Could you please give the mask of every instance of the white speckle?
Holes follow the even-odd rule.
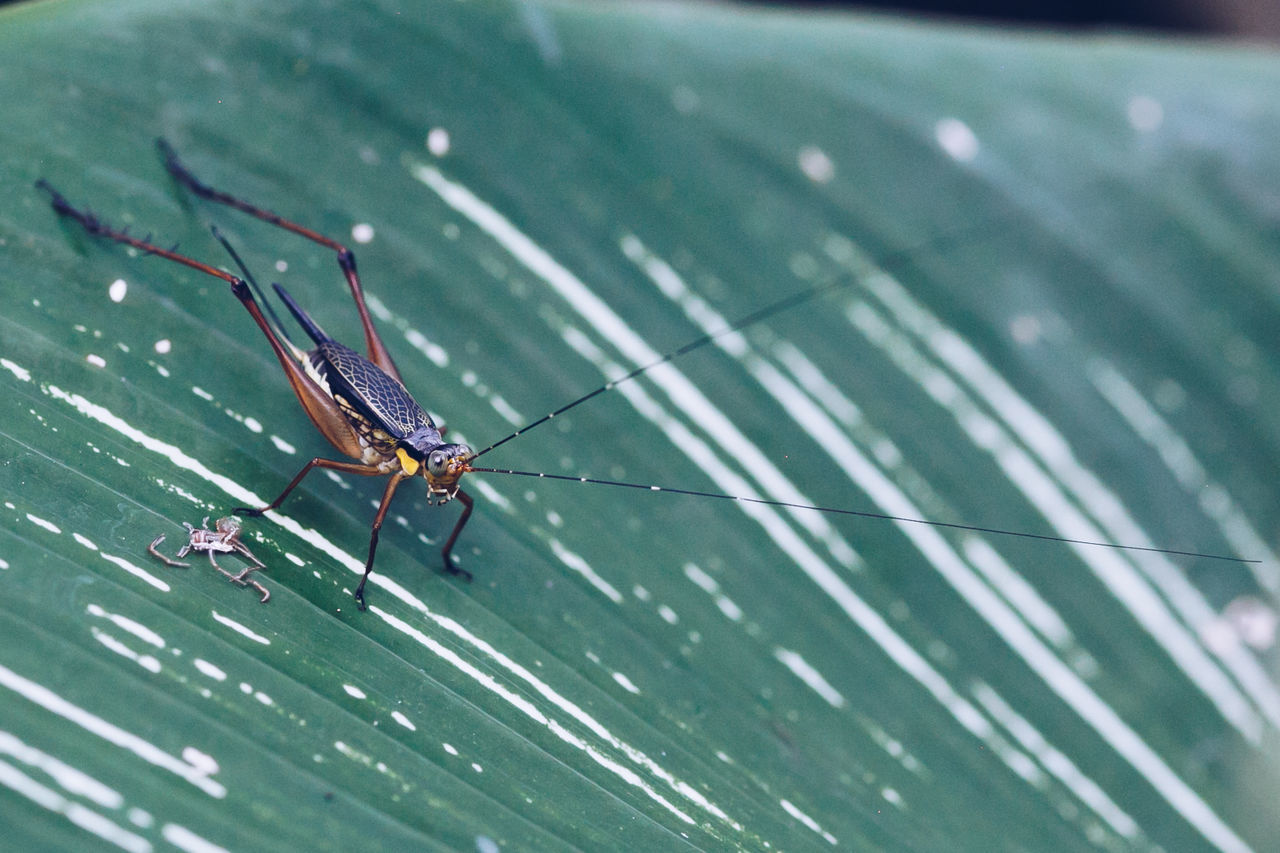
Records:
[[[60,528],[51,522],[29,513],[25,516],[29,521],[53,533],[58,534],[62,532]]]
[[[646,602],[650,600],[651,596],[650,592],[645,588],[639,585],[633,587],[632,593],[638,600]]]
[[[1240,642],[1259,650],[1267,650],[1275,644],[1279,618],[1275,610],[1260,599],[1252,596],[1242,596],[1229,603],[1219,618],[1208,623],[1200,631],[1203,642],[1218,653],[1229,653]]]
[[[244,417],[243,420],[244,425],[252,432],[257,433],[263,432],[263,428],[260,422],[251,417]]]
[[[716,598],[717,607],[732,621],[740,621],[744,614],[740,607],[733,601],[726,596],[721,595]]]
[[[640,690],[626,675],[620,672],[615,672],[611,675],[617,683],[629,692],[633,694],[639,694]]]
[[[161,831],[162,837],[173,846],[188,853],[224,853],[224,848],[198,835],[185,827],[171,823],[164,825]]]
[[[110,284],[108,291],[109,298],[116,303],[122,302],[127,292],[127,282],[123,279],[118,278]]]
[[[903,458],[902,453],[889,439],[881,438],[873,443],[872,450],[876,458],[885,468],[892,469],[902,464]]]
[[[443,743],[442,746],[445,751],[451,755],[456,756],[460,753],[455,747],[448,743]]]
[[[1042,328],[1039,319],[1032,315],[1020,315],[1010,320],[1010,332],[1017,343],[1024,345],[1030,345],[1039,341],[1042,334]]]
[[[11,372],[21,381],[30,381],[31,375],[29,371],[13,362],[5,358],[0,358],[0,365]]]
[[[106,365],[106,361],[101,356],[91,353],[86,356],[86,362],[100,368],[107,366]]]
[[[10,568],[10,564],[6,561],[0,558],[0,570],[6,570]]]
[[[274,267],[276,271],[280,273],[284,273],[288,271],[289,266],[286,260],[280,259],[275,262]]]
[[[354,225],[351,232],[353,240],[359,244],[369,244],[374,238],[374,229],[369,223],[359,223]]]
[[[162,365],[152,363],[152,366],[156,369],[157,373],[163,377],[167,378],[170,376],[170,372],[167,368]]]
[[[364,691],[354,685],[344,684],[343,688],[346,693],[351,696],[358,699],[366,699],[367,695]]]
[[[152,673],[158,673],[161,667],[158,661],[152,655],[140,655],[115,637],[95,627],[91,627],[91,634],[95,640],[111,651],[136,663]]]
[[[814,280],[823,270],[818,261],[809,252],[799,252],[792,255],[787,264],[794,276],[803,280]]]
[[[144,828],[148,828],[153,825],[154,819],[152,815],[146,811],[142,809],[134,807],[129,809],[127,813],[128,819],[135,825]]]
[[[678,622],[678,617],[674,610],[669,606],[664,604],[659,606],[658,611],[659,616],[665,621],[673,625]]]
[[[220,614],[216,611],[210,611],[214,620],[256,642],[266,645],[270,645],[270,640],[258,634],[242,624]]]
[[[358,152],[358,156],[363,163],[367,165],[377,165],[381,162],[378,154],[376,150],[370,146],[361,146]]]
[[[227,675],[223,670],[211,663],[199,658],[195,658],[193,664],[197,670],[206,676],[220,682],[226,680]]]
[[[194,747],[186,746],[181,753],[183,759],[197,771],[205,775],[211,775],[217,773],[220,769],[216,760],[209,755]]]
[[[120,628],[153,646],[161,649],[165,648],[166,644],[163,638],[151,629],[132,619],[119,614],[110,613],[97,604],[89,604],[86,609],[89,614],[98,618],[103,618],[107,619]]]
[[[781,648],[776,648],[774,654],[777,659],[828,703],[834,707],[843,707],[846,700],[820,673],[799,654],[793,651]]]
[[[198,386],[191,386],[192,393],[201,398],[207,401],[213,401],[213,395]]]
[[[296,454],[296,448],[291,444],[278,436],[273,434],[269,437],[272,442],[278,449],[287,454],[294,455]]]
[[[963,162],[969,162],[977,156],[979,149],[979,143],[975,134],[964,122],[954,118],[946,118],[939,121],[935,127],[935,138],[940,147],[950,156],[954,159]]]
[[[1136,96],[1129,101],[1127,108],[1127,116],[1132,127],[1141,132],[1151,132],[1156,130],[1163,124],[1163,106],[1153,98],[1146,96]]]
[[[165,592],[169,592],[171,588],[167,583],[132,563],[112,554],[102,553],[104,559],[116,565],[159,590]]]
[[[476,853],[499,853],[500,848],[496,841],[486,836],[481,835],[476,837]]]
[[[474,771],[478,773],[482,773],[483,769],[481,765],[477,762],[472,762],[471,766]]]
[[[700,98],[696,92],[687,86],[683,85],[679,85],[672,91],[672,103],[674,107],[679,113],[687,115],[696,111],[700,105]]]
[[[548,511],[546,515],[547,522],[553,527],[559,528],[563,526],[563,519],[559,514],[553,511]]]
[[[405,334],[406,340],[430,359],[435,364],[440,367],[448,366],[448,357],[446,352],[443,348],[427,339],[422,333],[415,329],[406,329]],[[366,300],[372,305],[373,299]]]
[[[719,588],[716,580],[699,567],[691,563],[687,563],[684,568],[686,576],[699,587],[708,593],[715,594]]]
[[[154,347],[155,351],[160,354],[166,354],[171,351],[172,345],[170,339],[160,339],[155,342]]]
[[[393,711],[391,717],[400,725],[411,731],[416,731],[416,726],[402,713],[398,711]]]
[[[305,566],[306,562],[301,558],[287,551],[284,556],[289,561],[300,567]]]
[[[254,697],[257,701],[266,706],[273,706],[274,702],[270,696],[260,691],[254,692]]]
[[[779,803],[787,813],[813,831],[819,834],[832,845],[837,844],[837,839],[829,833],[822,830],[819,824],[814,819],[803,812],[788,800],[782,799]]]
[[[900,807],[903,803],[902,797],[895,789],[886,787],[881,792],[882,797],[888,802],[896,806]]]
[[[798,162],[802,171],[808,178],[816,183],[828,183],[834,178],[834,164],[826,153],[815,146],[806,146],[799,151]]]
[[[97,545],[87,538],[78,533],[73,533],[73,538],[80,544],[90,550],[97,551],[98,549]]]
[[[448,131],[443,128],[437,127],[431,129],[426,138],[426,147],[431,154],[437,157],[442,157],[449,152],[451,143]]]
[[[520,426],[528,421],[522,416],[503,398],[497,394],[492,394],[489,399],[490,404],[503,418],[513,425]]]
[[[605,595],[616,604],[621,604],[623,600],[623,594],[597,574],[587,561],[579,555],[566,549],[558,540],[552,539],[549,543],[554,554],[568,567],[577,572],[589,582],[592,586]]]

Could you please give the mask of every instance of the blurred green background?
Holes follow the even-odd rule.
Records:
[[[1280,835],[1275,631],[1280,290],[1280,60],[1272,53],[1178,41],[1072,38],[717,6],[503,3],[54,2],[0,10],[1,273],[0,380],[8,398],[0,433],[0,817],[10,849],[791,850],[1269,850]],[[315,474],[275,516],[246,524],[270,604],[206,567],[166,568],[144,552],[159,532],[176,548],[188,523],[274,496],[308,458],[333,453],[306,421],[253,323],[218,280],[90,239],[57,219],[32,183],[41,176],[109,221],[219,265],[228,261],[207,230],[215,221],[264,280],[281,280],[329,333],[357,347],[361,331],[331,251],[179,192],[153,150],[164,135],[199,176],[353,245],[376,319],[412,392],[459,439],[482,447],[610,379],[793,293],[812,297],[600,396],[484,457],[488,464],[1253,559],[1257,564],[1119,551],[628,490],[488,475],[467,478],[478,507],[456,550],[474,583],[442,577],[437,552],[459,509],[429,507],[421,487],[403,486],[382,536],[366,614],[350,600],[382,482]]]

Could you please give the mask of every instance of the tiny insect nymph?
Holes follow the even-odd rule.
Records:
[[[261,595],[260,603],[266,603],[270,598],[270,592],[260,583],[249,575],[266,567],[239,539],[242,528],[240,520],[234,516],[219,518],[213,530],[208,529],[209,516],[205,516],[199,529],[186,522],[182,523],[188,533],[188,542],[175,554],[178,559],[193,551],[207,553],[213,567],[232,582],[241,586],[253,586]],[[234,575],[223,568],[215,560],[215,553],[236,553],[252,563]],[[189,567],[187,563],[166,556],[157,550],[167,536],[160,534],[147,547],[148,553],[171,567]]]

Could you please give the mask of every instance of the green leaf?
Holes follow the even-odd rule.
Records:
[[[0,432],[0,818],[13,849],[462,849],[466,850],[1267,849],[1276,836],[1280,710],[1274,639],[1280,414],[1280,189],[1280,62],[1273,53],[1184,42],[1066,38],[716,6],[532,3],[64,2],[0,10],[1,213],[0,381],[8,399]],[[354,246],[375,319],[413,394],[460,439],[482,448],[607,381],[797,293],[796,303],[605,392],[481,458],[488,465],[1261,561],[1255,563],[1119,550],[630,489],[475,473],[465,481],[478,506],[456,550],[473,583],[442,575],[438,550],[459,508],[430,506],[420,483],[402,486],[382,534],[366,613],[352,602],[382,481],[313,474],[275,515],[245,524],[269,603],[204,565],[168,568],[145,553],[159,533],[169,554],[186,540],[181,524],[272,499],[310,457],[335,455],[304,417],[259,331],[217,278],[96,240],[56,216],[33,182],[42,177],[108,221],[212,264],[231,263],[207,230],[215,222],[263,282],[280,280],[333,336],[360,347],[360,327],[332,251],[181,191],[167,176],[151,142],[166,136],[200,178]]]

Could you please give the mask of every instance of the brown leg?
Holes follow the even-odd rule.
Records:
[[[214,568],[234,583],[241,586],[252,586],[261,594],[260,603],[266,604],[270,597],[270,592],[258,581],[250,577],[251,573],[265,567],[265,564],[259,563],[251,554],[247,555],[258,565],[247,566],[238,573],[234,575],[219,566],[214,559],[214,553],[210,551],[209,556]],[[241,552],[242,546],[237,543],[237,552]],[[248,553],[246,549],[241,553]]]
[[[383,523],[392,498],[399,484],[408,475],[398,472],[393,474],[386,488],[380,505],[372,525],[370,541],[365,571],[355,591],[354,596],[359,610],[365,610],[364,588],[372,569],[381,527]]]
[[[346,246],[321,234],[210,186],[201,181],[184,166],[173,149],[164,139],[157,139],[157,145],[165,161],[166,168],[177,181],[202,198],[226,205],[289,231],[337,252],[339,264],[347,281],[357,308],[365,334],[369,360],[399,381],[401,378],[369,315],[356,267],[354,255]]]
[[[242,542],[236,541],[231,543],[237,552],[255,565],[251,568],[245,572],[265,568],[265,564],[258,560],[247,547]]]
[[[236,276],[169,249],[165,249],[146,240],[133,237],[108,225],[89,212],[72,206],[65,197],[45,181],[39,180],[36,185],[49,193],[54,210],[60,215],[75,219],[89,234],[106,238],[184,265],[227,282],[267,338],[300,402],[315,426],[340,452],[358,459],[361,450],[358,438],[338,406],[303,370],[295,359],[295,355],[281,341],[263,315],[246,282]]]
[[[470,517],[474,503],[472,498],[465,492],[459,489],[456,494],[456,498],[463,503],[464,509],[445,545],[442,551],[445,571],[451,574],[464,576],[468,581],[473,580],[473,576],[470,572],[455,565],[451,555],[452,549],[461,531]]]
[[[207,553],[212,566],[218,572],[232,581],[239,583],[236,576],[221,567],[216,561],[214,551],[210,550]]]
[[[358,463],[348,463],[320,458],[316,457],[306,464],[274,501],[262,508],[235,507],[233,513],[255,516],[260,516],[267,511],[276,509],[309,472],[316,467],[364,476],[376,476],[384,473],[376,467],[363,465]]]
[[[147,548],[147,552],[167,565],[171,567],[189,567],[188,563],[178,561],[170,558],[162,554],[158,551],[158,547],[166,538],[163,533],[153,540]]]

